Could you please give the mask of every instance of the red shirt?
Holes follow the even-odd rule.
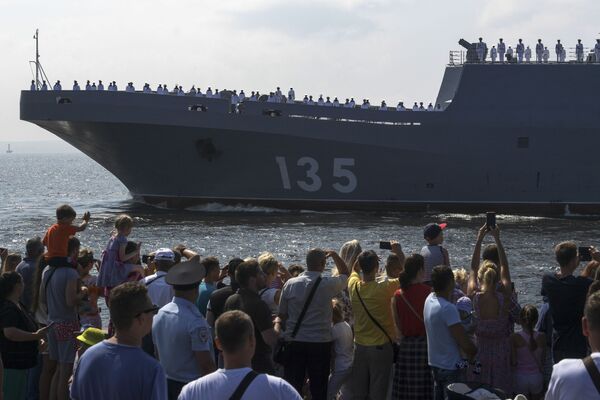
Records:
[[[43,239],[43,243],[47,249],[45,256],[46,260],[55,257],[67,257],[68,253],[68,244],[69,238],[76,234],[78,230],[76,226],[61,224],[54,224],[47,231]]]
[[[424,304],[427,297],[431,292],[431,286],[420,283],[411,285],[406,290],[399,289],[395,292],[394,296],[396,300],[396,315],[400,322],[402,335],[406,337],[425,336],[426,332],[423,321],[423,314]],[[402,297],[400,293],[404,293],[404,298],[408,301],[414,310],[422,320],[418,319]]]

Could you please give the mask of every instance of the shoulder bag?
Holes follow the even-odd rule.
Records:
[[[400,291],[400,295],[404,301],[407,306],[417,319],[422,323],[424,323],[424,321],[422,317],[416,311],[407,299],[404,294],[403,291]]]
[[[296,323],[293,331],[291,335],[291,339],[293,340],[297,334],[300,328],[302,322],[305,316],[306,312],[319,285],[322,279],[320,275],[316,280],[311,289],[306,300]],[[278,342],[274,357],[274,361],[278,363],[283,365],[287,359],[289,352],[289,345],[291,341],[285,341],[284,339],[280,339]]]
[[[583,360],[584,365],[593,383],[599,394],[600,394],[600,373],[596,365],[591,356],[586,356]]]
[[[253,370],[247,373],[234,392],[228,400],[241,400],[242,397],[251,383],[252,383],[254,379],[260,375]]]
[[[358,283],[356,283],[354,287],[358,298],[363,308],[368,316],[375,325],[384,333],[393,349],[393,358],[392,362],[393,364],[397,361],[399,351],[399,347],[397,343],[393,341],[387,332],[375,318],[370,313],[360,295],[358,287]]]

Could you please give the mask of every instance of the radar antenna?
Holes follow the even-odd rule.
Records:
[[[45,72],[39,60],[40,57],[39,52],[39,29],[37,29],[33,37],[35,41],[36,47],[35,61],[30,61],[29,64],[35,64],[35,85],[37,90],[40,90],[42,86],[41,80],[45,80],[49,86],[50,85],[50,81]],[[33,70],[32,73],[33,75]]]

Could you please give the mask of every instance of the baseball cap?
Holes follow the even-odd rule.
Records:
[[[447,227],[447,223],[439,223],[441,224],[433,223],[429,223],[424,229],[424,238],[434,239],[435,238]]]
[[[171,261],[171,262],[175,261],[175,254],[172,249],[166,248],[160,248],[155,252],[154,259],[156,261]]]
[[[459,311],[472,312],[472,302],[470,298],[466,296],[463,296],[457,300],[456,306],[458,310]]]

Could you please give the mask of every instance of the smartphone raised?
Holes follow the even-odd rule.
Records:
[[[579,247],[578,250],[580,261],[591,261],[592,259],[590,247],[589,246],[587,247]]]
[[[380,241],[379,244],[379,248],[382,249],[390,250],[392,249],[390,241]]]
[[[486,224],[489,230],[490,229],[495,229],[496,227],[496,213],[494,212],[487,212],[486,215]]]

